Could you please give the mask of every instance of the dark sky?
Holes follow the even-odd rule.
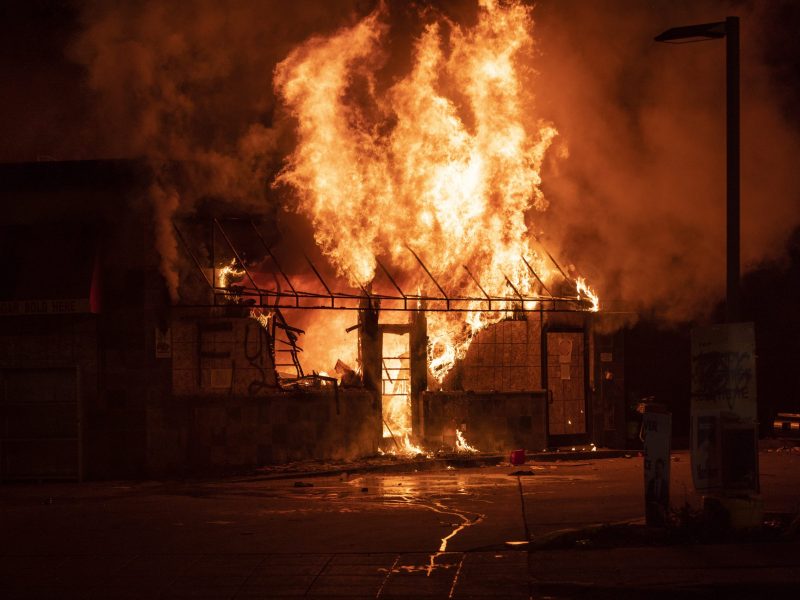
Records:
[[[92,153],[89,148],[92,135],[88,132],[90,105],[84,86],[84,68],[66,59],[65,48],[79,29],[78,10],[73,2],[34,0],[28,2],[11,0],[0,4],[0,73],[2,77],[3,109],[0,114],[0,161],[22,161],[48,157],[60,158],[67,154],[73,155],[75,146],[86,146],[86,158]],[[85,142],[76,144],[76,139],[85,137]]]

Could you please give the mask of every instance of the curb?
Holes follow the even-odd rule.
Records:
[[[247,482],[310,478],[340,475],[344,473],[354,474],[365,473],[407,473],[411,472],[444,470],[448,467],[461,468],[468,468],[490,466],[497,466],[504,462],[508,462],[508,457],[504,454],[481,454],[483,455],[461,456],[455,455],[435,458],[399,460],[392,463],[372,465],[343,465],[339,467],[317,471],[288,471],[271,474],[254,475],[250,477],[237,478],[237,481]],[[622,450],[598,450],[592,451],[546,452],[526,454],[526,462],[550,462],[595,460],[617,458],[632,458],[638,455],[636,451]]]

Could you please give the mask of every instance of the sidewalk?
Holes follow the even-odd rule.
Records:
[[[468,468],[486,466],[508,465],[509,456],[504,454],[478,453],[474,454],[453,454],[430,457],[402,457],[384,456],[343,463],[304,462],[274,467],[263,467],[258,469],[251,475],[242,475],[235,479],[243,481],[250,481],[292,479],[300,479],[312,477],[333,476],[345,473],[353,474],[374,473],[395,473],[444,470],[448,468]],[[588,446],[526,453],[527,463],[596,460],[616,458],[631,458],[639,456],[640,452],[635,450],[623,450],[600,448]]]
[[[592,598],[766,598],[777,591],[795,598],[800,584],[800,542],[789,543],[704,545],[656,547],[634,547],[599,550],[561,550],[530,553],[531,586],[534,597],[547,596],[558,598],[586,597]]]
[[[205,555],[101,556],[74,556],[57,559],[22,557],[4,558],[0,566],[0,581],[4,598],[162,598],[166,599],[189,598],[249,599],[260,598],[451,598],[489,597],[527,600],[529,593],[527,555],[523,552],[483,552],[479,553],[446,553],[432,557],[423,553],[399,554],[349,554]]]

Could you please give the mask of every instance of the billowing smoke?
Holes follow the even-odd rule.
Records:
[[[157,176],[150,193],[154,208],[156,241],[162,268],[172,299],[178,298],[176,242],[171,223],[176,213],[190,212],[200,197],[221,198],[255,214],[266,210],[267,175],[279,165],[278,147],[280,132],[273,122],[274,102],[271,78],[275,64],[297,43],[313,32],[322,31],[354,13],[347,3],[303,3],[291,8],[285,2],[257,0],[225,3],[204,0],[170,3],[143,0],[139,2],[86,4],[83,13],[84,28],[69,50],[72,58],[87,68],[87,82],[96,108],[94,126],[104,132],[99,152],[111,157],[144,157],[152,163]]]
[[[155,244],[160,256],[160,269],[165,281],[172,301],[178,301],[179,277],[179,258],[177,242],[171,224],[180,203],[180,197],[174,189],[154,183],[149,191],[150,198],[153,204]]]
[[[536,13],[540,47],[538,102],[557,125],[570,158],[552,163],[543,176],[543,188],[552,205],[541,221],[545,236],[552,241],[559,255],[579,266],[598,287],[606,307],[654,313],[663,318],[688,319],[707,311],[725,295],[725,40],[677,45],[655,43],[652,38],[669,27],[724,20],[727,15],[741,16],[741,66],[742,262],[745,272],[767,258],[783,252],[788,234],[800,223],[799,174],[794,162],[799,149],[797,123],[788,119],[786,91],[777,87],[782,66],[771,54],[778,48],[783,62],[793,27],[779,21],[786,11],[777,3],[599,1],[590,3],[570,0],[540,3]]]
[[[528,223],[557,257],[586,274],[609,309],[653,311],[668,318],[687,318],[707,310],[723,294],[725,189],[724,41],[674,46],[653,43],[653,36],[670,26],[723,19],[728,13],[742,16],[742,249],[745,268],[779,253],[800,216],[795,158],[798,154],[797,124],[788,120],[776,65],[768,59],[776,35],[767,33],[768,27],[792,28],[775,18],[781,3],[766,8],[709,0],[670,2],[542,0],[533,9],[536,54],[533,63],[537,115],[553,123],[560,133],[543,167],[541,189],[550,207]],[[273,78],[276,65],[311,36],[329,36],[341,27],[352,26],[373,12],[376,2],[267,2],[254,0],[229,3],[199,0],[175,3],[147,2],[88,4],[83,9],[83,30],[71,46],[70,57],[86,67],[97,127],[105,133],[99,153],[115,157],[145,156],[160,166],[177,159],[191,165],[190,177],[178,181],[163,177],[153,195],[158,221],[167,222],[175,212],[189,211],[200,196],[220,196],[255,211],[265,209],[268,181],[294,147],[295,123],[276,101]],[[387,88],[411,66],[410,51],[431,11],[466,27],[476,22],[476,0],[429,2],[386,2],[389,41],[384,64],[376,75],[376,84]],[[167,275],[177,267],[170,227],[160,226],[158,241]]]

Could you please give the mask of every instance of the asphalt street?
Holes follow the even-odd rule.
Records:
[[[599,524],[642,521],[643,515],[642,458],[631,458],[533,463],[517,468],[509,465],[400,473],[341,473],[336,475],[274,479],[251,477],[188,481],[61,484],[5,484],[0,487],[0,582],[6,598],[119,597],[142,598],[367,597],[371,598],[572,597],[627,587],[629,594],[679,589],[691,594],[705,586],[748,585],[795,585],[800,582],[800,553],[796,544],[743,544],[609,548],[601,550],[529,551],[524,542]],[[761,481],[766,512],[796,513],[800,507],[800,454],[761,451]],[[679,452],[672,457],[672,506],[701,504],[691,485],[688,454]]]

